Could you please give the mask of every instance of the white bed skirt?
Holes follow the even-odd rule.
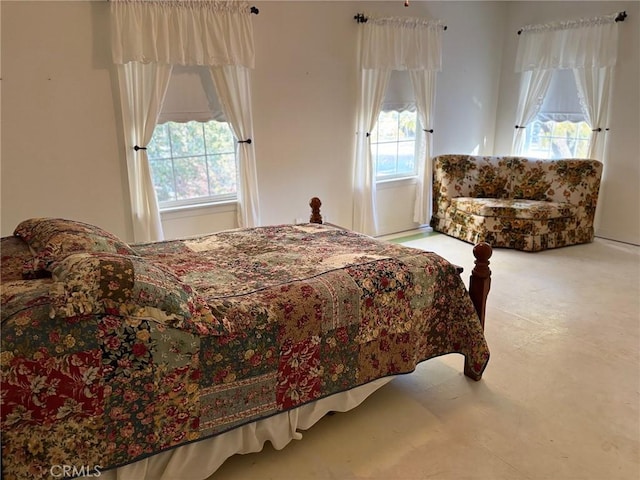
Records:
[[[275,449],[281,450],[292,440],[298,440],[302,438],[300,431],[308,429],[329,412],[343,412],[353,409],[379,388],[391,381],[394,377],[386,377],[348,391],[333,395],[285,412],[243,426],[219,435],[167,451],[119,468],[101,472],[100,480],[206,480],[230,457],[236,454],[246,454],[262,451],[265,441],[270,441]]]

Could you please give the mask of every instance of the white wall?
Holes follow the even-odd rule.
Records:
[[[438,79],[435,151],[470,151],[488,137],[492,140],[498,80],[491,74],[499,69],[501,36],[498,28],[502,11],[497,3],[459,2],[414,2],[406,9],[401,2],[255,2],[261,11],[254,21],[257,63],[253,78],[254,92],[254,115],[263,223],[293,222],[295,218],[308,217],[307,201],[311,195],[319,196],[324,201],[323,212],[326,220],[351,227],[352,198],[350,192],[355,130],[355,112],[357,93],[356,49],[358,26],[353,17],[357,12],[372,12],[391,15],[413,15],[442,19],[447,25],[443,47],[443,70]],[[413,184],[379,188],[378,207],[381,234],[413,228]],[[444,121],[441,129],[438,118]]]
[[[253,18],[256,47],[256,67],[253,73],[254,132],[263,224],[286,223],[309,216],[308,201],[311,196],[320,196],[326,220],[350,227],[352,202],[350,195],[357,84],[355,64],[357,25],[353,17],[357,12],[376,12],[392,15],[413,15],[441,19],[448,25],[443,44],[443,70],[438,77],[434,142],[435,153],[472,153],[489,154],[505,145],[504,130],[511,123],[509,98],[514,95],[514,81],[508,74],[513,54],[513,32],[522,24],[563,13],[572,19],[585,13],[583,2],[510,2],[457,1],[423,2],[412,0],[408,9],[398,0],[388,2],[328,1],[255,1],[261,13]],[[132,235],[128,211],[128,192],[119,105],[114,72],[110,61],[108,1],[28,2],[2,0],[2,149],[1,234],[7,236],[21,219],[34,216],[64,216],[98,224],[129,241]],[[168,239],[234,227],[234,213],[228,207],[169,213],[162,218]],[[606,217],[616,218],[617,199],[610,196],[638,190],[632,174],[637,173],[638,110],[622,119],[628,128],[637,131],[617,138],[619,176],[612,167],[612,181],[627,180],[621,188],[618,184],[605,197],[613,210]],[[382,234],[412,227],[413,184],[380,188],[378,200]],[[623,47],[636,57],[621,67],[625,91],[639,104],[629,85],[638,79],[637,3],[628,6],[628,30],[635,28],[635,44]],[[640,241],[640,234],[617,220],[606,225],[612,238]],[[616,11],[621,2],[584,2],[596,14]],[[627,98],[615,97],[614,104],[628,105]]]
[[[26,218],[40,216],[61,216],[97,224],[125,238],[130,238],[132,230],[128,216],[128,187],[122,149],[122,139],[118,99],[112,92],[113,82],[109,49],[108,2],[4,2],[0,3],[2,26],[1,59],[2,63],[1,228],[2,235],[10,235],[18,222]]]

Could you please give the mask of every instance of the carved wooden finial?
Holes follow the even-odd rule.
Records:
[[[487,242],[481,242],[473,247],[473,252],[475,259],[475,266],[472,271],[469,283],[469,293],[479,317],[481,323],[484,329],[486,303],[491,283],[491,271],[489,267],[489,259],[492,254],[492,248]]]
[[[323,222],[322,216],[320,213],[320,208],[322,204],[318,197],[312,197],[309,204],[311,208],[312,212],[310,218],[310,222],[313,223],[322,224]]]
[[[492,247],[487,242],[481,242],[474,246],[473,250],[473,254],[476,259],[475,262],[475,266],[472,273],[482,278],[486,278],[490,277],[491,273],[489,266],[489,259],[492,255]]]

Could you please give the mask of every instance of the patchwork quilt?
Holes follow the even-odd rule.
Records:
[[[464,354],[475,373],[482,374],[490,355],[479,320],[456,267],[436,254],[385,242],[327,226],[310,224],[273,226],[234,230],[189,239],[113,248],[84,248],[58,256],[39,256],[22,244],[29,236],[2,238],[2,341],[0,355],[1,374],[2,470],[4,479],[60,478],[59,465],[74,465],[86,474],[114,468],[278,413],[386,376],[411,372],[423,360],[450,353]],[[46,269],[43,275],[19,275],[24,263]]]

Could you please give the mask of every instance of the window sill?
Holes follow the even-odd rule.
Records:
[[[417,183],[417,177],[411,176],[412,177],[392,178],[394,179],[377,180],[376,184],[379,189],[392,188],[400,187],[407,185],[413,185]]]
[[[236,210],[237,206],[237,200],[230,200],[226,201],[214,202],[178,206],[161,209],[160,214],[163,219],[168,219],[204,215],[209,215],[213,213],[222,213]]]

